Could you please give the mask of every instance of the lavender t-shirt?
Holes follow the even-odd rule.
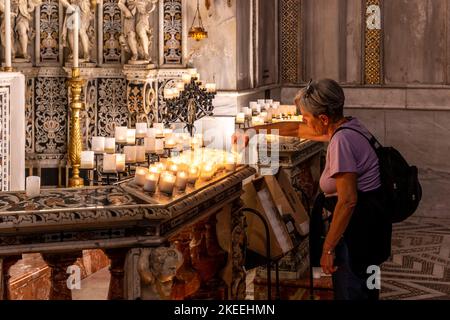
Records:
[[[381,186],[378,158],[368,140],[358,133],[351,130],[344,129],[335,134],[328,147],[325,168],[320,180],[320,186],[323,192],[328,195],[333,195],[337,193],[335,175],[339,173],[357,173],[357,184],[358,190],[363,192],[375,190]],[[358,119],[354,118],[350,118],[348,122],[344,123],[342,127],[350,127],[355,129],[370,137],[370,133]]]

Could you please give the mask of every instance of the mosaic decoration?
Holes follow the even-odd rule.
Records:
[[[10,97],[9,88],[2,87],[0,90],[0,185],[1,191],[5,191],[9,189],[9,170],[10,162],[9,158],[10,150],[9,129],[10,101]]]
[[[382,57],[381,49],[382,37],[382,29],[381,31],[382,23],[381,10],[382,0],[365,0],[365,42],[364,64],[365,84],[382,84],[382,65],[381,61]]]
[[[34,95],[34,78],[29,78],[31,79],[27,79],[26,85],[25,100],[25,122],[26,120],[25,127],[25,148],[26,153],[34,153]]]
[[[67,149],[67,122],[68,116],[67,112],[68,108],[67,94],[67,90],[65,82],[66,78],[36,78],[35,108],[35,150],[37,153],[56,154],[66,153]]]
[[[126,80],[119,78],[108,78],[106,79],[98,79],[98,92],[97,135],[102,136],[107,136],[114,137],[114,130],[115,126],[128,126],[128,115],[126,91]]]
[[[302,18],[301,5],[301,0],[284,0],[280,2],[280,11],[281,25],[282,29],[280,42],[281,46],[281,62],[282,68],[281,72],[282,76],[282,81],[285,83],[289,83],[296,84],[300,82],[301,66],[302,59],[301,54],[302,42],[301,44],[302,32],[302,27],[301,22]]]
[[[119,42],[119,38],[122,31],[121,12],[119,8],[116,0],[104,0],[103,5],[103,63],[120,63],[121,59],[121,47]]]
[[[163,64],[169,64],[173,65],[182,63],[182,0],[163,0],[163,44]]]
[[[450,221],[445,218],[428,218],[417,216],[398,224],[393,224],[392,247],[392,254],[390,259],[381,266],[381,291],[380,298],[384,300],[450,300],[450,257],[449,253]]]
[[[43,0],[40,9],[40,62],[59,62],[59,2],[56,0]]]

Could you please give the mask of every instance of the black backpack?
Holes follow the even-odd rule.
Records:
[[[342,130],[346,129],[354,131],[360,134],[367,139],[377,154],[379,161],[380,173],[382,185],[386,199],[386,205],[391,217],[392,223],[402,222],[412,215],[416,210],[422,197],[422,189],[418,177],[418,170],[416,166],[410,166],[398,150],[392,147],[385,147],[380,144],[373,135],[369,138],[361,132],[353,128],[347,127],[341,127],[336,130],[334,134]]]

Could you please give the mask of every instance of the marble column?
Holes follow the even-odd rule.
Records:
[[[64,253],[54,253],[42,254],[43,258],[50,268],[51,270],[51,286],[49,300],[72,300],[72,295],[71,291],[68,287],[67,282],[69,274],[66,272],[69,266],[75,265],[77,259],[82,257],[82,251],[76,251],[78,252]]]
[[[18,255],[14,256],[0,257],[0,300],[10,300],[11,296],[10,297],[9,284],[10,277],[9,272],[10,268],[18,261],[21,259],[21,255]]]
[[[129,248],[118,248],[116,249],[110,249],[104,250],[105,253],[111,261],[110,270],[111,277],[110,282],[108,296],[108,300],[125,300],[124,284],[125,266],[125,261]]]

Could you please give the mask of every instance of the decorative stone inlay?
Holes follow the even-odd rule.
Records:
[[[1,191],[5,191],[9,189],[10,169],[10,106],[10,87],[0,87],[0,187]]]
[[[106,79],[98,79],[98,94],[97,135],[102,136],[107,136],[114,137],[114,130],[115,126],[128,126],[128,115],[126,91],[126,80],[118,78],[108,78]]]
[[[183,52],[182,44],[183,42],[182,38],[183,26],[182,19],[183,21],[182,10],[182,0],[161,0],[163,4],[163,13],[159,13],[163,15],[163,64],[179,65],[182,64]]]
[[[60,33],[59,24],[59,0],[43,0],[40,9],[40,34],[39,32],[40,40],[40,62],[43,63],[49,62],[58,63],[59,61],[59,31]]]
[[[122,32],[122,18],[121,11],[118,6],[118,0],[104,0],[103,3],[103,63],[120,63],[121,59],[122,49],[119,42],[119,39]]]
[[[35,90],[34,86],[35,80],[34,78],[28,78],[26,83],[25,110],[25,117],[26,121],[25,128],[25,141],[26,153],[29,154],[34,153],[34,96]]]
[[[35,113],[35,151],[38,153],[48,153],[52,154],[65,153],[67,149],[67,110],[68,106],[67,95],[67,91],[64,78],[37,78],[36,82]]]
[[[381,61],[382,57],[382,53],[381,49],[382,43],[382,21],[381,10],[382,0],[366,0],[363,9],[365,13],[365,41],[364,64],[365,84],[382,84],[382,65]]]
[[[280,3],[281,35],[280,43],[281,47],[281,64],[282,68],[281,72],[282,76],[282,81],[286,83],[296,84],[301,82],[300,76],[302,73],[301,69],[302,63],[302,42],[302,4],[302,0],[282,0]]]

